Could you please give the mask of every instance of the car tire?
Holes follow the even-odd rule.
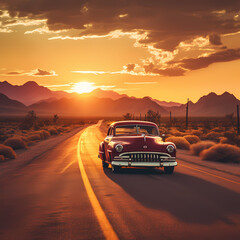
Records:
[[[102,167],[104,168],[108,168],[109,164],[104,161],[102,161]]]
[[[121,168],[122,167],[118,166],[112,165],[112,172],[115,173],[119,173]]]
[[[172,174],[174,171],[174,167],[172,166],[168,166],[170,167],[164,167],[164,172],[167,174]]]

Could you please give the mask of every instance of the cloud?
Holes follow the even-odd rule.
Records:
[[[126,70],[129,72],[134,70],[135,66],[135,64],[132,64],[130,63],[126,65]]]
[[[34,76],[57,76],[57,74],[53,71],[46,71],[41,69],[37,69],[33,71],[31,75]]]
[[[240,59],[240,48],[236,49],[229,49],[225,50],[215,53],[208,55],[210,56],[205,56],[197,58],[193,58],[183,59],[181,61],[175,62],[174,63],[179,65],[181,67],[190,70],[194,70],[208,67],[211,64],[218,62],[226,62]]]
[[[162,1],[148,0],[147,2],[143,0],[129,1],[114,0],[110,1],[100,0],[90,0],[78,1],[72,0],[60,2],[56,0],[49,1],[45,0],[40,0],[32,4],[30,0],[21,1],[11,0],[2,0],[1,8],[11,13],[11,17],[21,16],[21,18],[26,18],[32,21],[40,21],[47,18],[47,23],[50,30],[77,29],[82,31],[79,37],[90,35],[106,35],[113,31],[120,29],[124,32],[137,32],[141,30],[148,32],[148,37],[139,41],[144,44],[151,44],[158,48],[172,51],[178,46],[180,42],[195,38],[197,36],[207,36],[214,32],[221,34],[235,32],[239,29],[239,19],[235,17],[238,15],[240,8],[240,2],[236,0],[223,1],[225,0],[199,1],[180,0]],[[26,22],[19,21],[11,24],[26,24]],[[85,27],[91,23],[91,28]],[[33,25],[33,22],[28,23]]]
[[[23,75],[27,76],[40,77],[55,76],[58,76],[55,71],[48,71],[40,69],[33,69],[35,70],[27,71],[13,71],[2,74],[2,75],[7,76],[25,76]]]
[[[209,37],[209,42],[213,45],[222,45],[221,38],[219,34],[213,33],[215,34],[210,34]]]
[[[163,69],[155,67],[154,64],[150,63],[149,65],[145,65],[144,68],[146,73],[151,73],[158,74],[164,76],[180,76],[185,75],[183,74],[187,71],[179,67],[169,67],[164,69],[163,67]]]
[[[145,48],[152,56],[148,59],[144,59],[141,66],[141,71],[133,65],[125,65],[126,69],[119,72],[123,74],[141,75],[182,76],[186,70],[180,65],[174,65],[168,62],[180,60],[179,54],[188,52],[196,55],[187,58],[194,59],[199,62],[201,61],[201,55],[209,55],[211,51],[214,53],[222,52],[220,48],[222,44],[221,40],[221,36],[229,34],[235,34],[240,31],[240,0],[201,0],[203,1],[175,0],[168,1],[160,0],[136,0],[132,1],[114,0],[109,1],[103,0],[88,0],[78,1],[74,0],[62,1],[54,0],[50,1],[46,0],[38,0],[33,5],[31,0],[1,0],[0,7],[2,10],[0,17],[1,24],[0,31],[10,33],[15,26],[37,26],[37,28],[25,31],[26,34],[40,33],[38,34],[51,34],[55,35],[48,38],[51,40],[82,40],[92,38],[115,38],[128,37],[135,40],[134,46]],[[95,74],[105,74],[100,71]],[[151,69],[150,64],[155,66]],[[186,61],[193,62],[194,60],[187,60]]]

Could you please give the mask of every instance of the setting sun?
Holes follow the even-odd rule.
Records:
[[[82,93],[88,93],[94,90],[96,88],[93,85],[95,84],[91,82],[78,82],[77,84],[76,82],[72,89],[73,92],[76,92],[81,94]]]

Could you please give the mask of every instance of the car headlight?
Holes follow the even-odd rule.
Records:
[[[170,153],[172,153],[175,149],[176,148],[172,145],[168,145],[167,147],[167,151]]]
[[[115,147],[115,148],[117,152],[121,152],[123,150],[123,146],[121,144],[117,144]]]

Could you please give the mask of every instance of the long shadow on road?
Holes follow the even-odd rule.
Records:
[[[112,173],[110,169],[104,169],[106,176],[119,185],[132,197],[143,205],[149,208],[166,211],[170,213],[181,221],[202,224],[208,224],[221,221],[227,224],[235,224],[230,218],[230,216],[240,213],[239,203],[240,201],[240,194],[215,184],[196,177],[176,172],[172,175],[166,175],[161,170],[155,169],[126,169],[121,169],[121,173],[117,174]]]

